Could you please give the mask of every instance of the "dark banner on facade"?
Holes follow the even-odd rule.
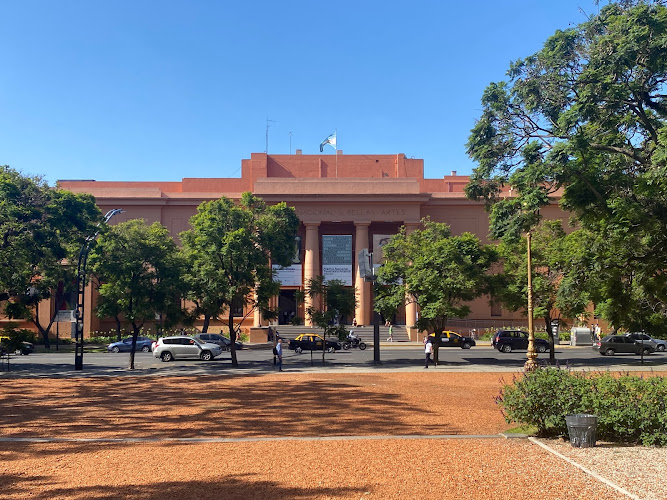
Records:
[[[352,235],[322,235],[322,268],[325,281],[336,280],[340,280],[347,286],[352,286],[352,270],[353,266]]]

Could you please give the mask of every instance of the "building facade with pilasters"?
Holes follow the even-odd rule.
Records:
[[[288,268],[275,270],[282,285],[280,295],[273,298],[273,305],[279,309],[278,324],[309,322],[304,316],[304,306],[296,301],[295,290],[302,290],[309,279],[322,274],[328,279],[338,279],[356,288],[357,304],[355,319],[359,325],[370,325],[372,320],[371,285],[360,276],[358,257],[360,250],[367,249],[374,254],[374,265],[379,265],[382,245],[403,226],[410,232],[418,228],[423,217],[449,224],[454,235],[471,232],[487,243],[488,219],[482,204],[465,199],[464,189],[469,177],[452,174],[438,179],[424,179],[423,160],[408,158],[404,155],[344,155],[341,150],[334,155],[303,155],[298,149],[295,155],[272,155],[257,153],[242,161],[241,178],[187,178],[174,182],[122,182],[59,180],[59,188],[92,194],[103,211],[120,207],[124,212],[113,219],[113,224],[141,217],[149,223],[161,222],[177,240],[178,234],[189,228],[189,220],[201,202],[223,197],[238,199],[247,190],[262,198],[269,204],[284,202],[294,207],[301,222],[294,261]],[[472,312],[459,329],[524,323],[525,318],[494,306],[487,296],[471,303]],[[88,307],[84,324],[84,335],[114,328],[110,321],[93,318]],[[408,304],[391,319],[396,324],[413,325],[418,313],[415,304]],[[243,321],[243,328],[266,326],[256,310]],[[545,217],[566,219],[566,215],[555,206],[547,208]],[[95,300],[94,293],[88,290],[87,303]]]

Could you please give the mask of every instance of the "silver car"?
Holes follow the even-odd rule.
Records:
[[[153,352],[154,356],[161,359],[164,363],[179,358],[196,358],[205,361],[209,361],[222,353],[222,348],[216,344],[204,342],[191,336],[180,335],[180,336],[163,337],[158,340]]]

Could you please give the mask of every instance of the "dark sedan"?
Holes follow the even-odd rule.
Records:
[[[466,337],[462,336],[455,332],[451,331],[444,331],[440,334],[438,347],[459,347],[463,349],[469,349],[476,345],[476,341],[470,337]],[[436,334],[430,334],[431,340]]]
[[[320,335],[314,334],[301,334],[289,342],[289,349],[293,350],[298,353],[309,350],[323,350],[324,340]],[[333,352],[342,348],[342,344],[336,340],[326,340],[326,352]]]
[[[229,338],[219,334],[208,333],[196,334],[195,337],[205,342],[208,342],[216,344],[222,347],[224,351],[231,351],[231,341]],[[235,341],[235,347],[237,351],[243,349],[243,343],[239,341]]]
[[[507,353],[511,352],[514,350],[527,350],[528,346],[528,333],[520,330],[498,330],[494,336],[492,342],[492,346],[499,351]],[[542,353],[549,351],[549,344],[545,339],[534,339],[535,352]]]
[[[651,355],[655,350],[654,344],[644,343],[640,340],[639,341],[627,335],[610,335],[593,344],[593,349],[599,351],[600,354],[610,356],[620,353]]]
[[[108,351],[116,353],[123,352],[130,352],[132,345],[132,337],[128,337],[118,342],[115,342],[108,345]],[[147,337],[139,336],[138,335],[136,345],[136,351],[149,352],[151,351],[151,346],[154,340]]]

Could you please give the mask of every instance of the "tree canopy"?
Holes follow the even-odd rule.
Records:
[[[7,166],[0,166],[0,293],[5,300],[4,311],[9,317],[29,320],[38,328],[48,348],[48,331],[53,321],[53,316],[48,326],[40,324],[37,308],[41,300],[50,297],[61,282],[69,284],[73,281],[76,272],[77,254],[86,238],[97,231],[97,227],[102,221],[102,216],[92,196],[51,188],[41,178],[25,176]],[[53,313],[57,313],[58,303]]]
[[[423,219],[423,228],[407,234],[404,227],[383,247],[384,263],[378,271],[378,284],[375,311],[387,313],[409,302],[416,302],[421,310],[416,324],[419,330],[440,333],[445,329],[449,318],[465,318],[470,312],[469,302],[489,291],[491,275],[487,273],[497,256],[491,247],[482,245],[477,237],[469,233],[453,236],[448,225]]]
[[[324,276],[319,275],[311,279],[306,283],[305,294],[311,298],[311,306],[306,308],[306,314],[316,326],[323,329],[325,339],[323,348],[322,359],[324,365],[324,354],[326,350],[326,339],[333,336],[341,340],[346,339],[347,331],[343,319],[354,315],[356,304],[355,288],[346,286],[341,280],[325,281]]]
[[[531,231],[532,235],[531,251],[532,261],[532,296],[533,314],[535,318],[541,318],[548,334],[551,347],[550,358],[554,362],[554,338],[551,326],[553,321],[557,320],[564,326],[563,318],[577,318],[585,313],[590,303],[590,295],[586,281],[591,265],[588,255],[588,243],[592,236],[582,229],[566,235],[560,219],[543,221]],[[526,240],[522,239],[515,242],[501,242],[497,248],[504,271],[497,275],[494,297],[506,308],[513,311],[526,311],[527,284],[527,257]]]
[[[546,41],[541,51],[510,64],[507,81],[489,84],[482,97],[483,111],[469,138],[468,153],[478,164],[466,189],[468,198],[486,200],[489,208],[492,237],[516,240],[521,233],[538,223],[541,208],[557,199],[577,220],[578,224],[596,237],[588,250],[595,253],[598,268],[589,282],[597,285],[591,292],[607,318],[617,324],[664,322],[667,315],[667,283],[663,265],[667,258],[667,56],[667,9],[660,1],[624,1],[604,6],[598,14],[579,25],[556,33]],[[512,187],[513,196],[500,196],[506,186]]]
[[[109,231],[102,234],[90,252],[89,261],[89,268],[94,276],[95,286],[100,293],[96,309],[97,314],[104,317],[122,315],[132,326],[133,339],[130,357],[130,369],[134,369],[134,356],[137,338],[145,322],[153,323],[157,317],[164,326],[178,324],[182,319],[181,301],[184,288],[182,277],[184,270],[184,262],[176,245],[166,228],[157,222],[149,225],[142,219],[134,219],[111,227]]]
[[[197,306],[197,313],[209,318],[217,317],[227,311],[231,343],[232,365],[238,366],[235,349],[236,332],[233,327],[234,311],[236,307],[247,305],[259,308],[268,313],[268,299],[279,292],[279,283],[273,280],[271,263],[284,266],[289,265],[294,254],[294,244],[300,222],[293,208],[284,203],[268,206],[263,200],[248,193],[244,193],[238,205],[227,197],[202,203],[190,221],[192,229],[180,233],[184,253],[188,263],[186,279],[192,292],[189,297]]]

